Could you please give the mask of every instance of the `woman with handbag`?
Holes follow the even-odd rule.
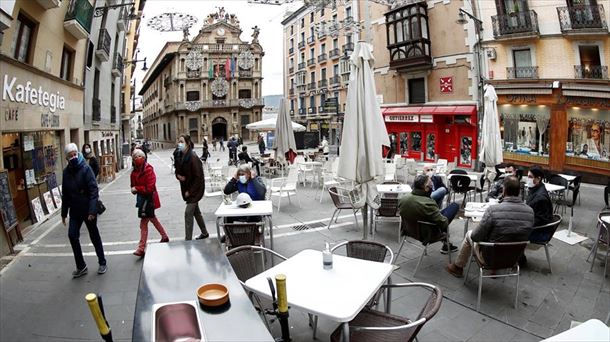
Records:
[[[145,252],[148,233],[148,222],[151,221],[161,236],[161,243],[170,241],[163,227],[155,215],[154,210],[160,208],[160,202],[158,194],[156,190],[156,177],[153,166],[146,162],[145,153],[141,149],[135,148],[131,157],[134,163],[134,168],[131,174],[131,192],[136,195],[136,206],[138,209],[138,215],[141,219],[140,224],[140,241],[137,249],[133,254],[140,257],[144,256]]]

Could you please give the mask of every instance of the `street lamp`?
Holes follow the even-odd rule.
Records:
[[[131,6],[130,13],[127,17],[128,20],[130,20],[138,19],[142,16],[137,15],[135,12],[135,3],[124,3],[126,4],[109,5],[107,4],[101,7],[96,7],[94,10],[94,15],[92,16],[96,17],[105,16],[108,12],[108,10]]]
[[[148,69],[146,62],[146,56],[145,58],[140,60],[136,59],[132,60],[124,60],[123,62],[125,67],[126,67],[131,64],[135,64],[139,62],[143,62],[144,65],[143,66],[141,70],[143,71],[147,71]]]

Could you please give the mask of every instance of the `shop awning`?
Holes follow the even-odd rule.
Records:
[[[441,115],[476,115],[476,106],[472,105],[458,105],[456,106],[419,106],[397,107],[390,107],[382,108],[383,115],[393,115],[391,114],[400,115],[413,115],[417,114],[420,115],[424,114]]]

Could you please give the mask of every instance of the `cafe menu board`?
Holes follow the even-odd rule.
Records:
[[[8,175],[8,171],[0,171],[0,214],[4,228],[7,232],[12,230],[16,226],[18,222],[16,212],[13,201],[10,189]]]

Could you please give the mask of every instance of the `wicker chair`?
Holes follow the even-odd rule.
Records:
[[[400,228],[401,218],[398,212],[398,198],[391,198],[380,197],[380,207],[376,209],[373,217],[373,221],[372,234],[374,239],[377,228],[377,222],[387,222],[398,223],[398,242],[399,244],[401,239],[401,235]]]
[[[610,224],[604,221],[603,218],[607,218],[610,217],[610,211],[606,210],[601,212],[598,216],[598,227],[599,231],[596,238],[592,249],[587,259],[587,262],[592,255],[593,259],[591,262],[590,273],[593,269],[594,263],[597,256],[598,247],[601,244],[606,246],[606,252],[604,260],[604,277],[607,277],[607,267],[608,259],[610,255]]]
[[[433,285],[424,283],[404,283],[400,284],[394,284],[382,285],[382,289],[409,288],[423,288],[431,291],[427,301],[417,317],[412,320],[408,318],[393,314],[370,309],[363,309],[353,320],[349,322],[349,340],[353,342],[366,341],[398,341],[402,342],[415,340],[422,327],[436,315],[440,308],[442,300],[442,291],[437,287]],[[342,338],[343,328],[341,324],[331,335],[331,342],[340,341]]]
[[[338,249],[344,246],[346,247],[346,255],[349,257],[378,262],[384,262],[393,263],[394,259],[394,255],[390,247],[375,241],[359,240],[343,241],[335,246],[330,251],[334,253]],[[386,261],[388,254],[390,258]]]
[[[404,245],[409,237],[421,242],[422,246],[414,245],[422,249],[421,255],[414,271],[413,276],[416,274],[424,256],[427,255],[427,247],[433,243],[442,242],[449,244],[449,237],[448,233],[441,232],[441,230],[433,223],[422,221],[401,221],[401,232],[404,236],[403,240],[396,255],[396,259],[397,259]],[[451,253],[447,253],[449,261],[451,265]]]
[[[257,222],[249,223],[236,222],[234,223],[223,223],[223,229],[226,236],[225,244],[228,250],[238,247],[253,245],[264,246],[264,241],[262,229],[262,224]]]
[[[327,228],[330,229],[333,219],[337,222],[339,212],[342,210],[352,210],[355,219],[356,227],[358,227],[358,223],[357,214],[359,210],[353,206],[352,196],[350,194],[351,191],[343,188],[332,187],[327,190],[336,208],[332,215]]]
[[[544,246],[547,260],[549,268],[549,273],[552,273],[551,261],[549,252],[548,247],[553,236],[553,235],[561,223],[562,219],[560,215],[555,214],[553,217],[553,221],[545,225],[533,227],[533,231],[539,232],[545,236],[545,238],[540,240],[532,241],[530,238],[530,243]]]
[[[225,253],[233,269],[249,297],[268,329],[270,329],[269,322],[265,314],[265,309],[272,309],[272,304],[270,300],[261,298],[253,292],[248,290],[245,286],[245,281],[268,269],[266,260],[271,260],[273,264],[277,264],[287,259],[284,256],[269,249],[258,246],[240,246]],[[278,262],[273,262],[276,258]]]
[[[518,263],[519,259],[523,253],[529,241],[523,241],[519,242],[507,242],[499,243],[479,242],[475,244],[470,260],[469,260],[464,282],[466,285],[472,261],[476,261],[479,267],[479,274],[478,293],[476,309],[479,312],[481,298],[483,278],[503,277],[516,276],[515,298],[514,307],[517,308],[520,269]],[[509,269],[509,273],[499,274],[495,271]],[[485,270],[490,271],[491,274],[485,275]]]

